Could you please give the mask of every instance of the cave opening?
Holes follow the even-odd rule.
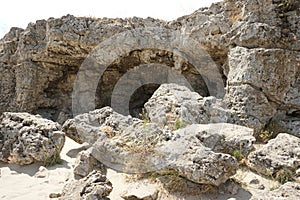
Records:
[[[142,116],[140,115],[143,111],[144,105],[151,97],[155,91],[159,88],[160,84],[150,83],[152,84],[146,84],[140,87],[136,90],[134,92],[130,99],[129,106],[130,115],[138,118]]]
[[[108,66],[102,75],[97,87],[96,94],[95,98],[96,108],[101,108],[105,106],[111,106],[111,101],[114,89],[116,85],[124,75],[137,66],[151,64],[161,64],[168,68],[175,71],[185,78],[189,83],[193,90],[198,93],[202,96],[209,96],[209,92],[206,84],[203,78],[200,73],[190,62],[181,60],[179,67],[178,66],[178,56],[172,52],[164,50],[156,49],[139,49],[132,51],[128,54],[118,58]],[[132,92],[129,103],[129,114],[135,117],[139,117],[139,115],[142,111],[144,105],[157,89],[161,83],[148,83],[139,87]],[[136,84],[140,80],[130,80],[132,81],[125,83],[129,85],[132,84],[132,85]],[[153,74],[149,74],[145,76],[150,76]],[[162,83],[168,83],[166,79],[166,81]],[[121,112],[120,112],[122,114],[126,114]]]

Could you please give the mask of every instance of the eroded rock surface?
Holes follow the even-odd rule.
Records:
[[[88,56],[97,45],[121,33],[127,38],[128,47],[135,47],[138,41],[150,48],[137,49],[133,48],[126,51],[111,62],[96,86],[92,89],[96,97],[96,108],[110,106],[110,101],[114,87],[125,73],[137,66],[145,64],[160,64],[180,73],[190,82],[194,90],[204,96],[208,95],[223,96],[218,88],[227,86],[225,99],[232,114],[228,119],[230,123],[235,123],[254,128],[257,133],[280,111],[283,117],[275,120],[280,120],[292,114],[295,121],[299,121],[299,96],[300,75],[299,70],[300,31],[299,24],[299,2],[295,0],[289,1],[288,5],[281,1],[267,0],[263,2],[248,0],[235,1],[231,0],[227,0],[214,4],[209,8],[202,8],[190,15],[184,16],[176,20],[168,22],[147,18],[111,19],[105,18],[101,19],[77,17],[68,15],[58,19],[39,20],[30,24],[25,30],[16,28],[11,29],[0,42],[0,100],[0,112],[9,111],[24,111],[34,113],[39,113],[48,118],[54,119],[61,123],[72,117],[71,95],[78,71]],[[134,95],[131,103],[132,113],[136,114],[146,100],[154,91],[152,87],[147,87],[142,94]],[[185,49],[165,49],[160,46],[177,47],[184,43],[178,43],[174,34],[181,36],[187,36],[195,45]],[[185,55],[195,54],[200,48],[209,55],[202,58],[203,63],[193,65],[193,59],[186,59]],[[125,45],[116,46],[108,45],[105,52],[106,57],[112,57],[115,50],[122,52]],[[80,92],[86,92],[91,89],[90,85],[93,81],[86,81],[82,83]],[[90,80],[101,72],[95,70],[87,72],[86,80]],[[206,64],[209,56],[216,65]],[[151,33],[156,33],[155,37],[142,31],[147,29]],[[97,60],[87,60],[87,62],[99,64]],[[134,86],[137,82],[131,81],[129,85]],[[291,132],[295,134],[296,129],[290,128]],[[287,122],[286,127],[294,126]],[[218,76],[222,83],[216,82]],[[150,45],[149,38],[154,40]],[[201,70],[197,70],[197,66],[201,66]],[[203,54],[194,57],[200,58]]]
[[[289,199],[287,200],[299,199],[300,197],[300,185],[299,183],[291,182],[287,182],[287,183],[272,191],[265,192],[255,196],[250,199],[253,200],[262,200],[266,199],[279,200],[284,200]]]
[[[60,131],[61,127],[58,123],[45,119],[41,118],[41,116],[37,116],[26,113],[14,113],[6,112],[1,115],[0,120],[0,160],[4,162],[13,163],[17,164],[22,165],[30,164],[34,162],[44,162],[48,159],[60,153],[65,141],[65,137],[64,133]]]
[[[101,163],[92,156],[91,153],[92,149],[90,147],[88,150],[82,151],[78,153],[74,166],[74,170],[73,172],[76,177],[82,178],[88,176],[88,174],[94,170],[96,170],[102,172],[104,175],[106,170],[106,169],[102,163]]]
[[[227,112],[225,103],[221,100],[214,97],[201,97],[198,93],[190,91],[187,87],[174,84],[162,84],[154,93],[152,97],[148,101],[145,105],[146,110],[149,115],[151,122],[156,123],[163,127],[165,125],[173,129],[176,124],[188,125],[189,124],[201,124],[216,123],[227,122],[228,117],[229,113]]]
[[[250,153],[248,157],[248,163],[249,167],[253,168],[258,172],[267,175],[276,175],[275,173],[282,169],[292,170],[291,171],[293,174],[300,166],[300,138],[285,133],[281,133],[274,139],[270,140],[267,144],[256,150]]]
[[[85,178],[78,180],[71,180],[65,185],[63,190],[62,195],[59,199],[64,200],[95,200],[93,199],[102,200],[107,200],[107,196],[109,195],[112,190],[112,184],[107,180],[106,176],[101,174],[102,173],[95,171],[90,172]]]

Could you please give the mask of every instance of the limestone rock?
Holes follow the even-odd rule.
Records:
[[[65,185],[63,190],[62,195],[59,199],[64,200],[92,200],[96,199],[101,200],[105,200],[112,190],[112,185],[106,177],[106,176],[96,171],[92,171],[89,175],[82,179],[78,180],[71,180]]]
[[[174,84],[162,84],[154,93],[152,97],[148,101],[145,105],[145,107],[149,115],[151,122],[157,123],[163,127],[166,125],[173,130],[176,123],[182,123],[183,125],[203,123],[202,124],[214,123],[227,122],[228,114],[226,111],[226,106],[221,100],[214,97],[201,97],[198,93],[190,91],[187,87]]]
[[[74,175],[77,176],[81,178],[85,177],[91,172],[94,170],[101,171],[104,175],[105,169],[105,167],[97,160],[93,157],[91,155],[92,148],[89,149],[84,151],[82,151],[78,154],[75,162],[74,171]]]
[[[86,104],[80,106],[89,108],[94,100],[96,105],[87,111],[110,105],[113,90],[122,76],[127,72],[137,66],[145,64],[160,64],[168,67],[172,71],[179,71],[190,83],[194,90],[203,96],[210,95],[223,98],[225,86],[227,87],[226,98],[229,103],[232,116],[227,116],[230,123],[236,123],[254,128],[257,132],[268,123],[278,109],[287,111],[287,115],[292,112],[299,112],[299,98],[300,76],[299,72],[300,28],[299,2],[295,0],[290,0],[287,5],[278,0],[255,1],[249,0],[226,0],[214,4],[209,8],[202,8],[189,15],[181,17],[176,20],[167,22],[150,18],[102,19],[79,17],[68,15],[57,19],[39,20],[34,23],[30,23],[26,29],[13,28],[0,41],[0,113],[7,111],[23,111],[40,114],[61,123],[72,117],[72,94],[75,81],[83,63],[97,61],[87,59],[97,45],[120,34],[127,36],[134,36],[134,39],[126,41],[130,49],[123,55],[113,60],[99,82],[93,89],[97,90],[96,99],[88,99]],[[145,91],[146,95],[135,95],[131,106],[140,109],[154,91],[148,87]],[[194,54],[199,48],[209,55],[204,57],[204,64],[191,64],[194,59],[186,59],[185,54]],[[94,81],[89,81],[100,73],[96,70],[87,72],[88,77],[86,81],[81,82],[80,92],[89,92]],[[187,36],[197,48],[189,46],[184,53],[176,47],[184,45],[187,40],[180,43],[176,40],[169,39],[176,34],[180,36]],[[111,42],[106,49],[105,59],[111,58],[113,53],[109,50],[120,50],[126,46],[123,40],[119,46],[113,46]],[[213,121],[224,122],[223,105],[218,105],[216,110],[220,112]],[[133,45],[138,43],[152,46],[153,48],[138,49]],[[162,43],[156,42],[148,44],[150,38],[159,38]],[[145,30],[155,32],[155,36],[145,34],[140,30]],[[217,85],[222,88],[222,92],[216,91]],[[160,46],[175,47],[168,50]],[[206,64],[209,59],[213,60],[213,64]],[[132,81],[130,86],[136,86],[137,82]],[[193,105],[191,99],[187,106]],[[196,70],[197,66],[201,66],[201,70]],[[222,81],[216,82],[216,76]],[[138,113],[135,109],[131,114]],[[167,30],[160,32],[156,29]],[[202,54],[194,57],[200,58]],[[183,117],[189,119],[189,115]]]
[[[40,169],[39,170],[34,176],[34,177],[39,178],[44,178],[48,177],[48,173],[49,173],[47,168],[46,168],[42,166],[38,168]]]
[[[283,185],[279,187],[279,188],[272,191],[265,192],[260,194],[259,196],[257,195],[251,198],[251,200],[262,200],[266,199],[279,200],[287,200],[299,199],[300,197],[300,184],[298,183],[292,182],[288,182]]]
[[[91,112],[78,115],[73,119],[71,119],[65,122],[61,130],[69,137],[75,141],[81,143],[86,142],[92,144],[100,137],[112,137],[120,132],[125,129],[132,124],[140,122],[140,120],[136,118],[132,118],[131,116],[124,116],[113,111],[113,109],[109,107],[104,107],[104,108],[92,111]]]
[[[159,192],[155,185],[145,183],[138,181],[140,182],[134,183],[128,183],[124,192],[122,193],[121,197],[126,200],[156,200],[158,197],[158,192]]]
[[[43,162],[47,159],[56,154],[59,154],[64,144],[65,139],[65,135],[60,131],[61,126],[57,123],[44,119],[39,116],[31,115],[27,113],[12,113],[6,112],[1,115],[0,120],[0,160],[4,162],[13,163],[17,164],[22,165],[30,164],[34,162]]]
[[[244,152],[248,152],[252,147],[252,143],[255,139],[252,135],[252,130],[247,128],[229,124],[193,125],[173,132],[166,128],[162,129],[156,124],[139,122],[129,126],[120,132],[111,137],[101,137],[94,144],[92,154],[95,158],[110,168],[127,173],[132,173],[163,172],[167,170],[173,170],[180,175],[196,183],[218,185],[226,180],[235,173],[237,165],[236,159],[227,153],[231,153],[233,148],[240,149]]]
[[[271,140],[265,145],[255,151],[251,152],[248,157],[248,166],[254,169],[258,172],[268,175],[273,175],[281,169],[285,168],[290,170],[294,173],[300,166],[300,138],[284,133],[280,133],[276,138]]]

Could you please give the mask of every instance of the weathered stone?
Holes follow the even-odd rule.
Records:
[[[258,195],[253,196],[251,199],[252,200],[262,200],[266,199],[279,200],[285,200],[290,199],[288,200],[299,199],[300,197],[300,184],[298,183],[292,182],[288,182],[283,185],[279,187],[279,188],[272,191],[270,191],[264,192]]]
[[[91,172],[94,170],[100,171],[104,173],[106,170],[104,166],[97,160],[93,157],[92,157],[91,153],[92,149],[90,147],[90,149],[83,151],[80,152],[77,156],[74,167],[74,175],[79,177],[81,178],[85,177]]]
[[[113,109],[109,107],[104,107],[104,108],[92,111],[88,113],[78,115],[73,119],[71,119],[65,122],[61,130],[69,137],[77,142],[81,143],[86,142],[92,144],[100,137],[112,137],[125,129],[129,126],[135,123],[139,123],[141,120],[134,118],[130,116],[124,116],[113,111]]]
[[[229,110],[232,114],[228,121],[232,123],[243,125],[254,129],[257,134],[263,129],[265,125],[273,116],[276,112],[276,110],[266,97],[263,92],[260,91],[247,84],[243,84],[239,86],[230,86],[226,95],[225,100],[227,104]]]
[[[228,82],[229,86],[233,85],[234,86],[243,84],[247,84],[258,90],[262,91],[266,97],[275,102],[287,105],[300,109],[300,95],[290,96],[290,92],[297,84],[297,78],[300,68],[299,62],[297,59],[298,52],[281,49],[264,49],[260,48],[254,49],[249,49],[241,47],[237,47],[230,50],[229,57],[229,65],[230,67],[228,77]]]
[[[59,199],[64,200],[95,200],[93,199],[101,200],[105,200],[112,190],[112,185],[106,177],[106,176],[96,171],[92,171],[88,176],[82,179],[78,180],[71,180],[65,185],[63,190],[62,195]]]
[[[41,116],[37,116],[31,115],[27,113],[12,113],[6,112],[1,115],[0,120],[0,160],[4,162],[13,163],[17,164],[22,165],[30,164],[34,162],[44,162],[48,159],[60,153],[65,141],[65,136],[60,130],[61,126],[57,123],[41,118]]]
[[[268,175],[275,175],[280,169],[284,169],[291,170],[291,172],[295,172],[300,166],[300,138],[284,133],[280,133],[275,139],[271,139],[268,143],[255,151],[251,152],[248,157],[248,166],[252,168],[258,172]]]
[[[128,183],[125,190],[121,195],[122,198],[126,200],[156,200],[158,197],[158,188],[154,185],[141,182],[137,182],[139,183]]]
[[[247,128],[229,124],[196,125],[192,125],[174,132],[166,128],[161,130],[157,124],[140,122],[132,125],[111,137],[101,137],[93,146],[92,155],[105,165],[118,171],[129,173],[163,172],[170,169],[182,176],[196,183],[218,185],[227,180],[230,176],[234,174],[237,166],[236,159],[225,153],[232,153],[233,149],[241,150],[241,152],[248,152],[252,147],[252,143],[255,139],[252,135],[252,130]]]
[[[169,128],[174,129],[176,125],[181,123],[182,125],[195,124],[201,123],[202,124],[214,123],[227,122],[228,115],[225,104],[221,100],[214,97],[201,97],[198,93],[190,91],[187,87],[181,86],[174,84],[162,84],[154,93],[152,97],[148,101],[145,105],[146,111],[148,112],[151,122],[157,123],[163,127],[163,126],[167,125]]]
[[[180,72],[190,83],[194,90],[204,96],[208,95],[221,97],[223,93],[216,90],[225,87],[228,79],[227,101],[233,101],[233,117],[228,117],[235,119],[228,121],[253,127],[258,131],[273,117],[274,111],[279,108],[288,112],[299,111],[299,87],[300,83],[299,66],[300,34],[299,3],[294,0],[285,5],[280,1],[267,0],[263,2],[248,0],[235,1],[231,0],[226,0],[212,5],[210,8],[202,8],[191,14],[170,22],[161,21],[150,18],[102,19],[76,17],[68,15],[58,19],[39,20],[34,23],[30,23],[25,30],[14,28],[0,40],[0,100],[0,112],[7,111],[24,111],[41,114],[62,123],[72,116],[72,112],[77,106],[72,107],[71,95],[74,90],[74,82],[78,77],[78,73],[85,62],[97,65],[100,59],[108,60],[112,59],[107,69],[99,81],[89,81],[99,76],[101,69],[86,70],[87,81],[80,81],[80,92],[88,102],[81,105],[87,111],[110,105],[113,90],[123,75],[137,66],[145,64],[162,64],[171,70]],[[145,87],[143,92],[133,95],[133,99],[130,103],[131,109],[130,114],[136,116],[144,103],[154,91],[152,87]],[[268,103],[264,100],[261,108],[267,115],[263,117],[250,102],[255,102],[251,95],[246,94],[255,92],[248,88],[236,83],[236,79],[242,78],[244,74],[245,82],[251,82],[253,89],[261,93],[253,96],[262,99],[263,94],[268,99]],[[240,95],[240,106],[250,104],[247,109],[241,108],[235,100],[234,95],[235,90],[230,87],[240,87],[239,92],[247,96]],[[105,52],[91,51],[104,41],[108,42]],[[108,41],[115,41],[119,33],[124,35],[126,46],[123,40],[114,45]],[[98,59],[85,59],[90,55],[99,52]],[[200,64],[191,59],[190,55],[200,59]],[[116,50],[123,54],[113,59]],[[138,82],[130,81],[129,86],[135,86]],[[136,44],[143,44],[145,48],[136,48]],[[89,91],[94,95],[91,99],[87,98]],[[95,107],[91,106],[95,100]],[[214,62],[207,63],[208,59]],[[189,41],[193,41],[191,46]]]
[[[39,170],[34,176],[34,177],[39,178],[46,178],[47,177],[49,172],[48,172],[47,168],[46,168],[42,166],[38,168],[40,169]]]

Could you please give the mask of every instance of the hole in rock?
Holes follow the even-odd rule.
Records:
[[[111,106],[111,101],[114,89],[116,85],[125,74],[133,69],[138,66],[149,64],[159,64],[172,70],[184,77],[188,82],[195,92],[199,93],[202,96],[209,96],[209,92],[206,84],[203,78],[198,70],[189,62],[185,60],[180,62],[180,65],[178,65],[178,56],[169,51],[156,49],[141,49],[132,51],[127,55],[125,55],[117,59],[111,64],[107,68],[103,74],[98,84],[96,95],[95,104],[96,102],[96,108],[101,108],[105,106]],[[132,93],[129,104],[129,113],[133,116],[138,117],[139,114],[144,106],[144,104],[152,95],[159,86],[159,85],[163,83],[168,83],[163,81],[158,84],[146,84],[140,87],[134,91],[131,91]],[[130,88],[135,88],[130,86],[135,84],[140,80],[132,80],[128,83]],[[155,74],[148,74],[145,76],[155,76]],[[125,113],[119,112],[123,115]]]
[[[134,91],[133,95],[131,97],[129,104],[130,115],[136,117],[140,117],[139,114],[142,113],[142,109],[144,108],[144,104],[150,99],[154,92],[158,89],[160,85],[158,84],[146,84]]]

